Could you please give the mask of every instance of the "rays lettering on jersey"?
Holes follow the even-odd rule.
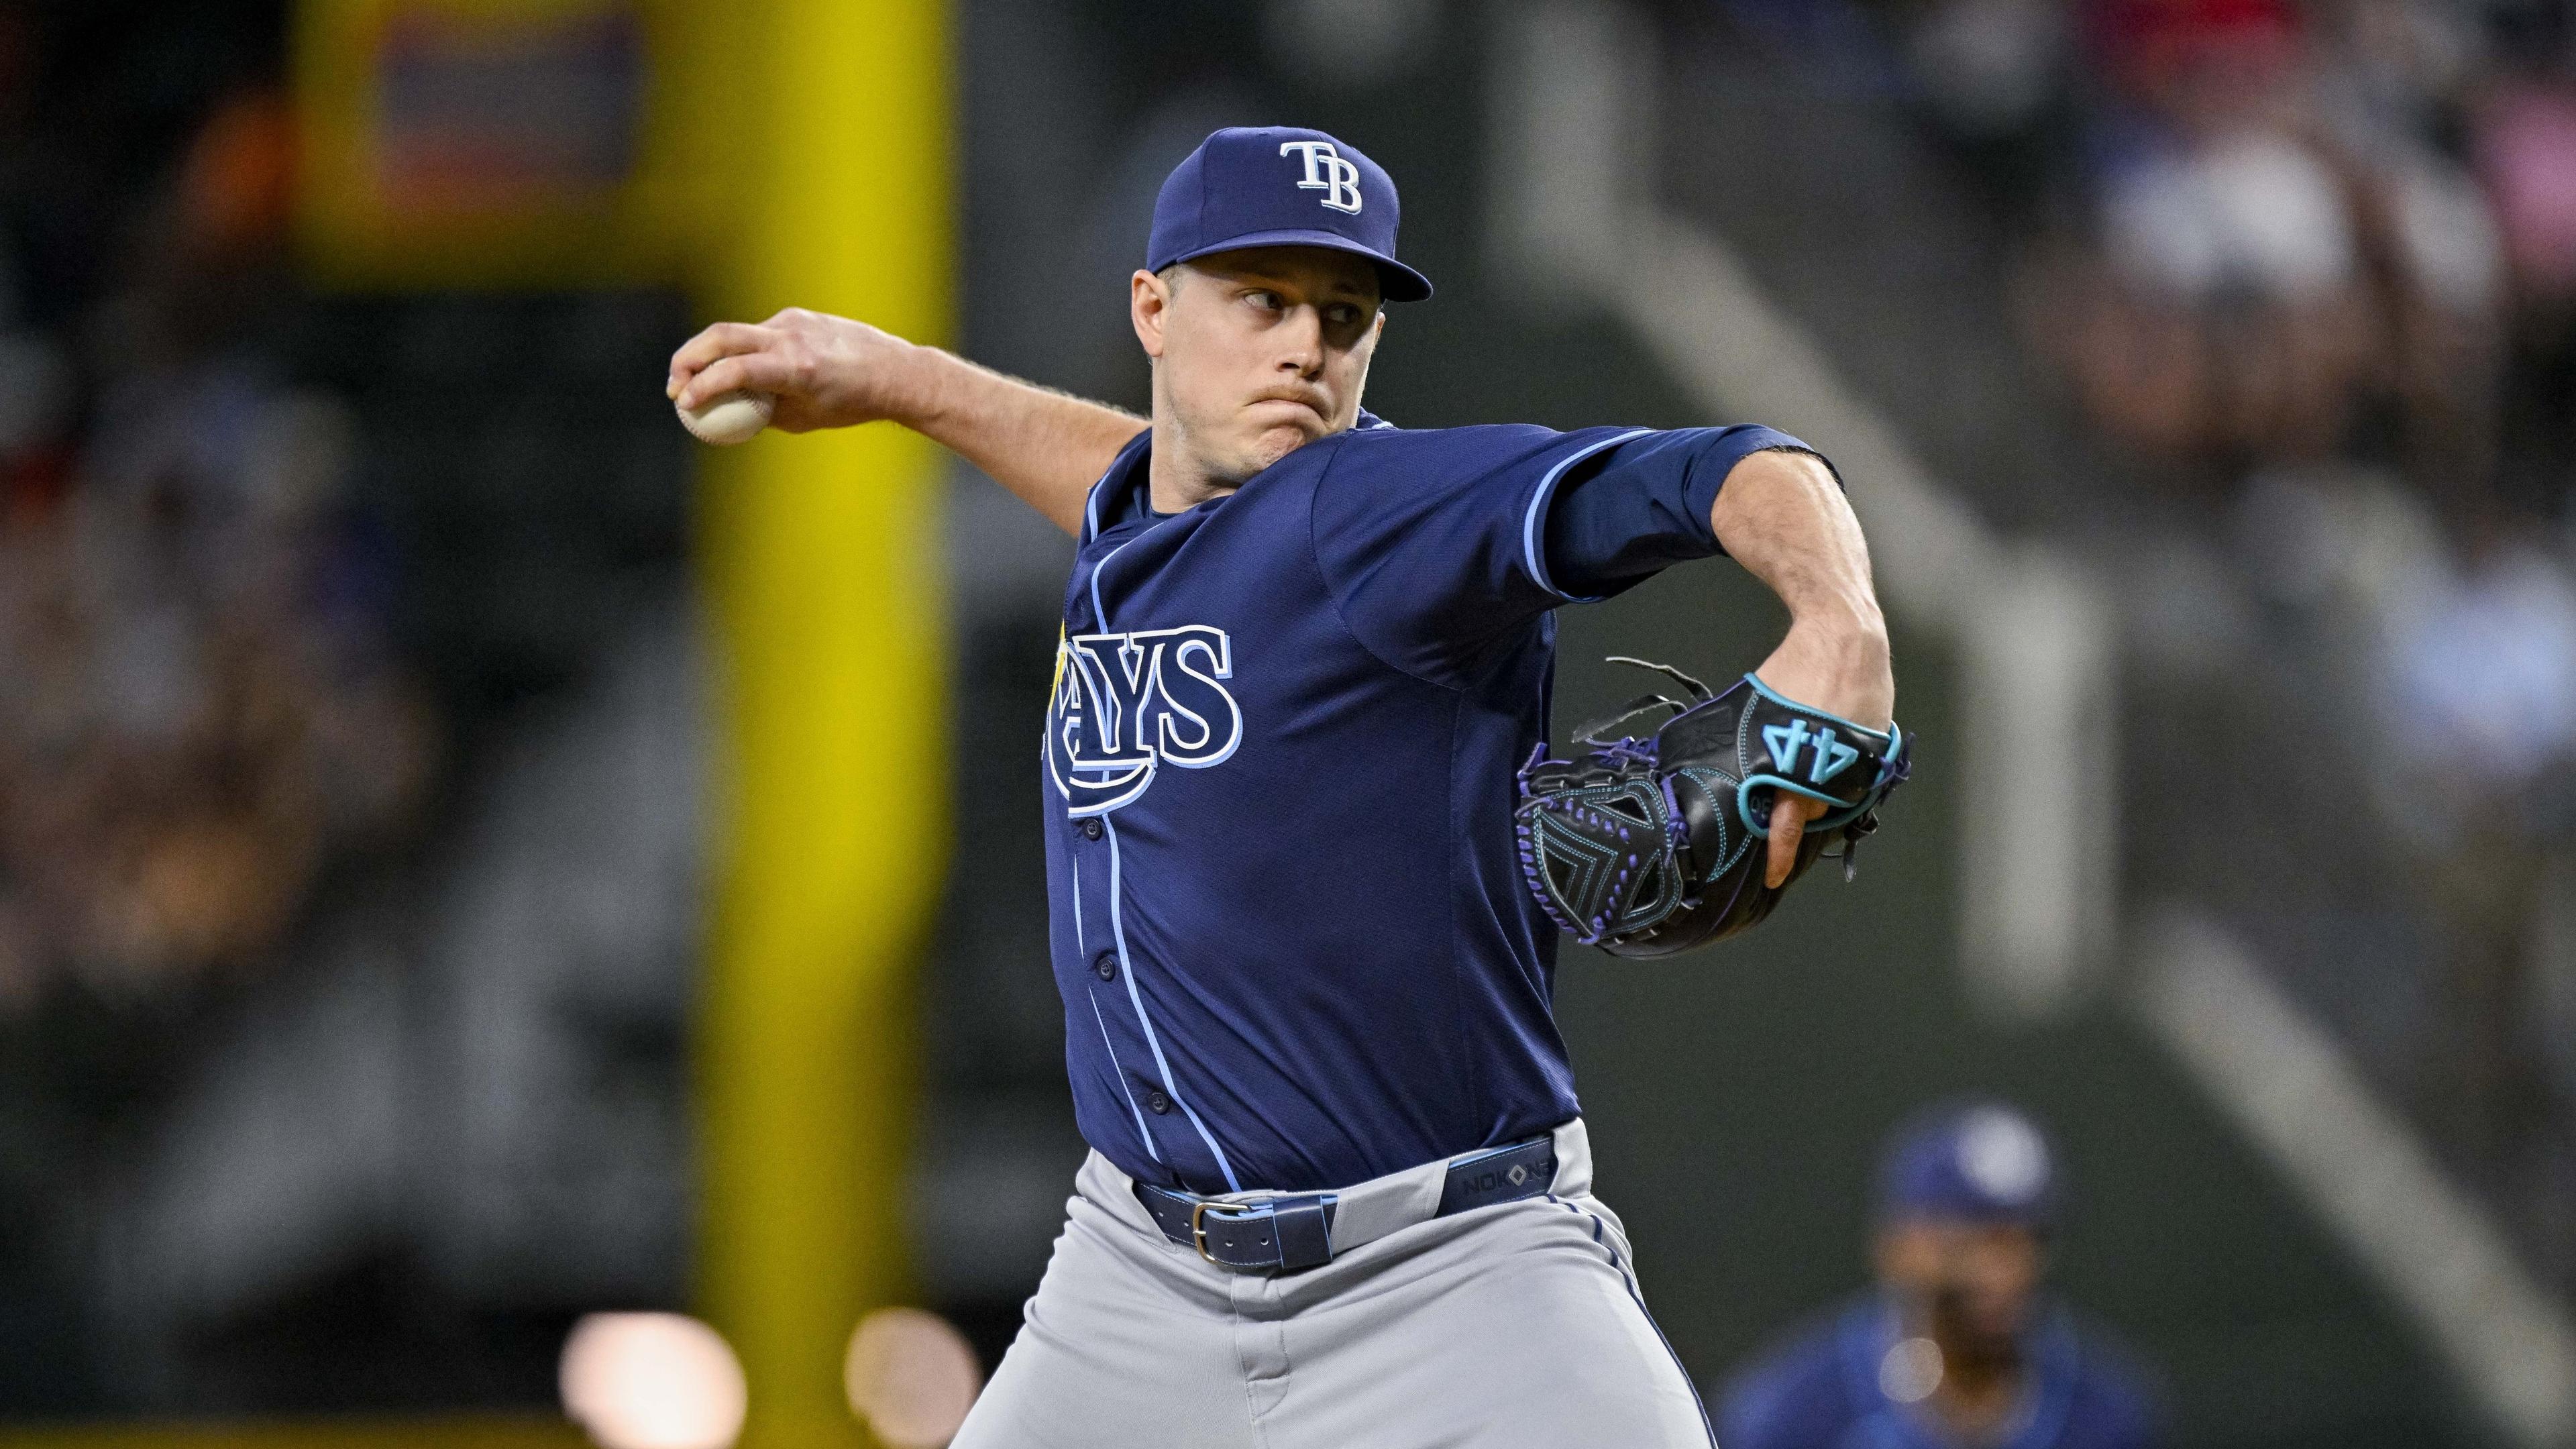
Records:
[[[1074,817],[1104,813],[1133,802],[1149,787],[1162,764],[1198,770],[1220,764],[1234,753],[1242,738],[1242,712],[1223,682],[1231,677],[1231,643],[1225,631],[1210,626],[1186,625],[1163,629],[1071,636],[1061,639],[1045,734],[1050,775]]]

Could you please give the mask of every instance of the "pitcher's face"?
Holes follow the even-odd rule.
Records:
[[[1224,252],[1180,264],[1162,276],[1139,270],[1131,281],[1131,315],[1140,341],[1155,362],[1156,422],[1168,422],[1199,473],[1214,483],[1238,485],[1302,445],[1353,426],[1383,319],[1377,269],[1363,258],[1321,247],[1279,246]]]

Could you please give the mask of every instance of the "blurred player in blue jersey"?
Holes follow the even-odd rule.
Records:
[[[1997,1103],[1933,1109],[1899,1130],[1883,1162],[1875,1255],[1879,1288],[1744,1369],[1723,1396],[1719,1432],[1726,1449],[2146,1449],[2160,1440],[2140,1375],[2082,1331],[2045,1292],[2047,1257],[2062,1191],[2046,1140],[2024,1116]]]
[[[1129,297],[1131,325],[1154,373],[1151,422],[1014,380],[850,320],[803,312],[710,328],[674,356],[669,390],[687,408],[742,387],[772,395],[786,431],[895,420],[955,449],[1075,538],[1052,691],[1026,759],[1044,803],[1053,961],[1078,1124],[1092,1148],[1024,1327],[956,1440],[959,1449],[1339,1449],[1343,1446],[1707,1446],[1710,1432],[1691,1385],[1645,1312],[1620,1221],[1591,1191],[1591,1154],[1552,1007],[1557,932],[1525,881],[1515,832],[1516,772],[1547,737],[1556,607],[1619,593],[1668,566],[1725,554],[1780,595],[1791,625],[1758,674],[1763,688],[1868,733],[1890,731],[1895,683],[1861,532],[1828,465],[1799,439],[1759,426],[1403,429],[1360,403],[1389,303],[1427,299],[1430,281],[1397,259],[1394,181],[1357,148],[1311,129],[1226,128],[1182,161],[1163,185]],[[1770,885],[1785,883],[1821,805],[1780,789],[1765,838]]]

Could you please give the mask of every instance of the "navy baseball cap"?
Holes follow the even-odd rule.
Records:
[[[1147,270],[1158,272],[1171,264],[1222,251],[1259,246],[1314,246],[1365,256],[1378,265],[1385,300],[1419,301],[1433,294],[1429,279],[1395,259],[1400,203],[1388,173],[1362,153],[1322,131],[1282,127],[1231,127],[1214,132],[1172,171],[1158,195],[1147,247]]]
[[[1910,1120],[1890,1140],[1880,1173],[1880,1216],[1884,1222],[1929,1219],[2049,1226],[2057,1214],[2059,1191],[2053,1155],[2043,1134],[2024,1114],[1999,1102],[1982,1101],[1936,1107]]]

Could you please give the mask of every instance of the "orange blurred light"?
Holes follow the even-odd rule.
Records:
[[[604,1449],[729,1449],[743,1429],[747,1401],[744,1375],[735,1354],[719,1334],[694,1318],[668,1313],[602,1313],[583,1317],[566,1341],[558,1374],[564,1412]]]
[[[864,1317],[852,1336],[845,1360],[845,1385],[852,1409],[889,1449],[940,1449],[956,1434],[982,1385],[982,1374],[973,1349],[958,1330],[938,1315],[919,1309],[897,1307],[878,1310]]]

